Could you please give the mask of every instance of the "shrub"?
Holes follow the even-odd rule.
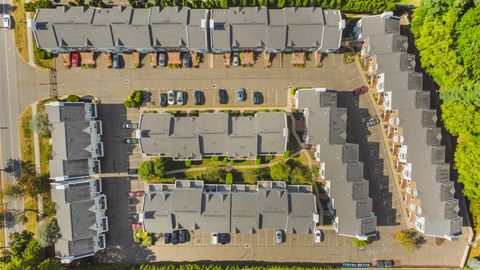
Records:
[[[255,163],[257,165],[261,164],[261,157],[257,157]]]
[[[197,110],[193,110],[190,112],[190,116],[198,116],[199,115],[199,111]]]
[[[66,102],[79,102],[80,100],[79,96],[75,95],[70,95],[66,98]]]
[[[59,228],[55,219],[53,218],[44,218],[38,225],[37,230],[35,234],[35,238],[39,244],[43,247],[47,247],[51,245],[55,242],[58,231],[59,233]]]
[[[219,157],[215,155],[211,157],[211,160],[216,162],[217,161],[219,160]]]
[[[288,150],[283,153],[283,158],[287,158],[290,157],[290,151]]]
[[[141,245],[145,247],[149,247],[153,245],[153,237],[151,235],[147,235],[149,236],[145,237],[141,243]]]
[[[354,62],[355,58],[355,56],[354,52],[348,51],[350,52],[346,52],[343,56],[345,57],[343,59],[344,63],[350,63]]]
[[[352,238],[352,245],[354,246],[362,249],[367,247],[369,244],[369,242],[362,240],[360,240],[356,238]]]
[[[415,249],[417,249],[423,240],[423,237],[419,236],[415,231],[402,230],[404,231],[398,231],[395,237],[396,241],[402,245],[407,251],[412,251]]]
[[[267,110],[265,109],[259,109],[258,112],[267,112]]]
[[[229,160],[228,157],[224,157],[222,161],[224,164],[228,163]]]
[[[288,180],[290,176],[290,174],[292,170],[285,162],[281,163],[276,164],[270,168],[270,175],[273,180]]]
[[[185,160],[185,166],[188,168],[192,167],[191,166],[191,160]]]
[[[144,100],[144,91],[140,90],[135,90],[131,95],[127,97],[127,99],[124,103],[125,107],[130,108],[135,108],[140,107]]]
[[[141,179],[146,180],[152,180],[164,177],[166,172],[165,171],[165,163],[163,159],[164,158],[155,158],[157,159],[153,160],[146,161],[139,166],[138,170],[138,174]]]
[[[233,181],[233,177],[232,172],[231,174],[230,172],[226,174],[226,184],[231,185]]]
[[[290,95],[295,96],[297,90],[298,89],[293,87],[289,89],[290,93]]]

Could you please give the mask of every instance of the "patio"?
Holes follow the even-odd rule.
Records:
[[[168,52],[167,54],[168,64],[170,65],[181,66],[182,64],[180,52]]]

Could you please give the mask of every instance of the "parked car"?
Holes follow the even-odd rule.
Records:
[[[175,92],[173,91],[168,91],[168,105],[174,105],[175,103]]]
[[[127,123],[123,123],[122,127],[125,129],[136,129],[138,128],[138,124],[136,123],[131,123],[125,122]]]
[[[233,58],[232,62],[233,66],[239,66],[240,64],[239,54],[237,53],[233,53]]]
[[[283,231],[279,230],[278,229],[275,233],[275,243],[278,244],[284,243],[283,242]]]
[[[130,223],[134,223],[138,222],[139,215],[136,213],[130,213],[128,218]]]
[[[211,241],[212,245],[217,245],[218,243],[218,233],[211,233]]]
[[[158,53],[158,65],[161,67],[163,67],[167,66],[167,58],[165,53]]]
[[[113,68],[118,69],[120,68],[120,55],[117,53],[113,53],[112,56],[112,60]]]
[[[183,67],[190,67],[191,63],[190,58],[190,53],[184,53],[183,56],[182,60],[183,64]]]
[[[253,94],[253,103],[257,105],[262,104],[263,102],[263,96],[261,92],[257,91],[256,90]]]
[[[379,124],[380,120],[377,118],[370,118],[366,123],[366,127],[368,128],[376,125]]]
[[[127,172],[128,175],[136,175],[138,173],[138,169],[128,169]]]
[[[11,16],[8,14],[4,14],[3,17],[3,27],[6,28],[11,29],[12,24],[11,23]]]
[[[176,101],[177,105],[181,105],[180,106],[184,105],[184,93],[182,91],[178,91],[176,97]]]
[[[128,196],[131,198],[136,198],[143,197],[145,193],[144,191],[134,191],[132,192],[128,192]]]
[[[162,107],[166,107],[168,103],[167,100],[167,94],[161,94],[160,97],[160,106]]]
[[[219,233],[218,236],[218,243],[222,244],[223,245],[224,245],[230,242],[230,235],[227,233]]]
[[[222,104],[227,104],[228,102],[228,94],[226,90],[224,89],[220,89],[218,92],[219,99],[219,103]]]
[[[183,230],[179,230],[179,243],[182,243],[189,242],[190,238],[189,233],[186,229],[181,229]]]
[[[356,96],[358,96],[362,94],[367,93],[369,89],[368,88],[367,86],[362,86],[353,90],[353,94]]]
[[[171,243],[175,245],[179,243],[179,232],[178,230],[174,230],[172,233],[171,239]]]
[[[131,145],[138,144],[139,142],[139,140],[135,138],[129,138],[125,139],[125,144]]]
[[[314,236],[314,242],[317,243],[321,243],[324,239],[324,235],[322,231],[318,229],[316,231],[315,229]]]
[[[394,261],[392,260],[378,260],[377,263],[377,267],[380,268],[390,268],[394,266]]]
[[[163,234],[164,244],[169,244],[173,241],[171,241],[172,237],[172,234],[170,233],[165,233]]]
[[[246,90],[243,88],[238,88],[236,89],[237,99],[239,101],[245,101],[246,99]]]
[[[195,105],[202,105],[203,103],[203,92],[199,90],[196,90],[194,93]]]
[[[72,52],[71,55],[71,63],[72,67],[79,67],[80,65],[80,56],[79,52]]]

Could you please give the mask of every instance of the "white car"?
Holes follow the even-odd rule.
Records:
[[[11,27],[11,16],[7,14],[4,14],[3,19],[3,27],[6,28],[10,29]]]
[[[174,105],[175,103],[175,92],[173,91],[168,91],[168,98],[167,98],[169,106],[170,105]]]
[[[211,241],[212,245],[217,245],[218,243],[218,233],[211,233]]]
[[[318,229],[314,231],[314,242],[317,243],[321,243],[323,240],[323,232],[320,230]]]
[[[275,242],[276,244],[280,244],[283,243],[284,239],[283,238],[283,231],[279,230],[278,229],[275,233]]]
[[[177,91],[177,98],[176,96],[177,100],[176,98],[177,105],[181,105],[180,106],[184,105],[184,97],[183,92],[179,91],[178,93]]]

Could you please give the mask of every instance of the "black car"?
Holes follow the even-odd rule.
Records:
[[[195,105],[202,105],[203,103],[203,92],[199,90],[196,90],[194,93]]]
[[[373,118],[369,119],[366,123],[366,127],[368,128],[376,125],[380,123],[380,120],[376,118]]]
[[[219,103],[222,104],[227,104],[228,102],[228,94],[226,90],[224,89],[220,89],[218,93],[219,97]]]
[[[168,103],[167,102],[167,94],[161,94],[160,97],[160,106],[162,107],[166,107]]]
[[[175,245],[179,243],[179,232],[178,230],[174,230],[172,233],[171,238],[171,243]]]
[[[163,234],[164,244],[168,244],[172,242],[172,234],[170,233],[165,233]]]
[[[394,261],[392,260],[378,260],[377,263],[377,267],[380,268],[390,268],[394,266]]]
[[[136,175],[138,173],[138,169],[128,169],[127,172],[128,175]]]
[[[179,230],[179,243],[184,243],[189,241],[190,240],[189,233],[187,230],[183,229],[181,230]]]
[[[114,53],[113,55],[112,53],[112,58],[113,68],[118,69],[120,68],[120,57],[118,53]]]
[[[224,245],[230,242],[230,235],[227,233],[219,233],[218,236],[218,243],[222,244],[223,245]]]
[[[263,103],[263,96],[261,92],[257,91],[256,90],[253,94],[253,103],[257,105]]]

